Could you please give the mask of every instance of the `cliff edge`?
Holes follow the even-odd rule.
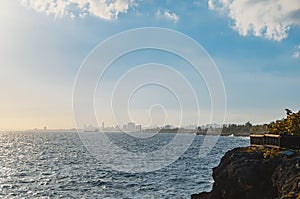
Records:
[[[276,148],[270,148],[249,146],[245,148],[236,148],[226,153],[217,167],[213,169],[213,174],[214,182],[212,192],[204,192],[197,194],[192,194],[191,199],[282,199],[291,198],[300,199],[300,152],[292,151]]]

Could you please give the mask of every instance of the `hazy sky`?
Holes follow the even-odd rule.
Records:
[[[68,0],[11,0],[0,2],[0,57],[1,61],[0,84],[1,93],[0,102],[0,129],[27,129],[47,127],[52,128],[69,128],[74,127],[72,107],[72,94],[74,81],[81,64],[90,52],[101,42],[113,35],[132,28],[150,27],[160,27],[172,29],[184,33],[202,45],[217,65],[224,82],[227,98],[227,110],[226,123],[243,123],[247,121],[262,123],[282,118],[286,107],[296,112],[300,107],[300,0],[266,0],[262,1],[240,0],[196,0],[192,1],[172,0]],[[151,123],[147,111],[152,113],[152,124],[160,124],[164,119],[168,123],[175,123],[178,112],[174,98],[161,88],[150,88],[146,89],[147,97],[141,92],[136,92],[136,98],[130,101],[133,120],[144,125]],[[185,64],[168,53],[147,50],[128,55],[115,64],[103,80],[105,84],[120,78],[125,71],[138,64],[153,62],[172,66],[187,77],[192,73]],[[210,121],[204,116],[209,114],[209,100],[205,84],[197,82],[191,75],[189,80],[193,86],[199,85],[197,93],[203,117],[202,124]],[[113,121],[100,106],[97,113],[107,125],[114,125]],[[165,113],[159,104],[165,104],[169,118],[162,117]],[[149,74],[164,72],[154,66],[153,70],[148,70]],[[185,110],[192,118],[196,114],[191,108]],[[121,122],[126,122],[126,118],[119,118]],[[190,123],[188,117],[183,124]],[[99,95],[99,100],[103,100],[103,96]],[[117,98],[121,103],[124,99]]]

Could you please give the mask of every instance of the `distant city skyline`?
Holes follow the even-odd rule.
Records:
[[[85,59],[95,47],[113,35],[136,28],[151,27],[167,28],[186,35],[198,43],[205,49],[216,65],[222,78],[226,92],[226,115],[224,123],[235,123],[242,124],[248,121],[254,124],[268,123],[285,117],[284,109],[288,108],[295,112],[300,109],[300,94],[299,90],[300,80],[300,20],[299,15],[300,1],[296,0],[285,1],[281,0],[249,1],[202,0],[184,1],[177,0],[171,1],[110,1],[97,4],[93,1],[76,1],[72,0],[60,1],[29,1],[1,1],[0,6],[0,21],[1,35],[0,58],[1,62],[0,71],[0,130],[16,129],[14,130],[39,129],[70,129],[88,123],[97,123],[87,118],[79,124],[75,124],[72,101],[73,87],[78,70]],[[143,51],[135,51],[120,57],[111,64],[95,91],[95,114],[100,126],[103,120],[107,126],[117,123],[124,124],[131,120],[143,126],[161,126],[169,124],[186,126],[192,123],[206,124],[211,122],[211,111],[212,107],[209,90],[203,78],[197,77],[187,62],[171,53],[148,49]],[[178,73],[186,78],[195,89],[196,98],[199,103],[199,113],[190,102],[183,110],[171,91],[162,86],[150,85],[134,91],[130,99],[120,98],[126,91],[110,85],[115,82],[120,82],[124,87],[132,85],[137,80],[141,80],[145,77],[164,77],[166,81],[175,83],[174,76]],[[110,98],[109,94],[112,89],[119,91],[111,104],[115,106],[115,115],[111,114],[109,106],[100,106]],[[133,68],[147,63],[141,76],[122,76]],[[128,45],[126,38],[115,46],[119,49]],[[179,94],[187,94],[184,85],[178,83]],[[162,65],[172,68],[177,72],[169,73]],[[153,38],[152,34],[143,34],[140,38]],[[106,58],[111,52],[107,51],[102,55]],[[185,113],[185,117],[181,119],[181,112]],[[128,113],[125,105],[130,108]],[[186,97],[187,102],[192,98]],[[200,114],[199,120],[194,122]]]

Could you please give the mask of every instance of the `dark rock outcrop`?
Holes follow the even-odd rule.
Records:
[[[214,182],[212,192],[205,192],[198,194],[193,194],[191,198],[194,199],[271,199],[300,198],[300,155],[296,153],[289,157],[287,157],[281,154],[282,149],[273,149],[258,147],[248,147],[244,148],[236,148],[226,153],[221,160],[220,164],[215,168],[213,170],[213,174]]]

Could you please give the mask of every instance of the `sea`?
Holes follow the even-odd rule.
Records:
[[[147,198],[190,198],[191,194],[211,190],[213,185],[212,168],[216,167],[219,163],[221,158],[227,151],[236,147],[243,147],[249,145],[249,137],[220,136],[217,143],[204,158],[199,156],[199,148],[203,142],[205,136],[201,135],[195,136],[193,141],[189,148],[174,162],[167,166],[157,170],[149,172],[137,173],[129,173],[115,170],[101,166],[101,160],[97,160],[87,149],[82,143],[79,135],[75,132],[0,132],[0,198],[97,198],[101,199],[110,198],[116,199]],[[106,133],[110,138],[116,142],[126,143],[126,137],[121,133]],[[174,133],[163,133],[154,139],[163,140],[173,140]],[[157,150],[157,142],[142,142],[149,149]],[[136,147],[132,143],[128,146]],[[188,134],[184,136],[192,136]]]

